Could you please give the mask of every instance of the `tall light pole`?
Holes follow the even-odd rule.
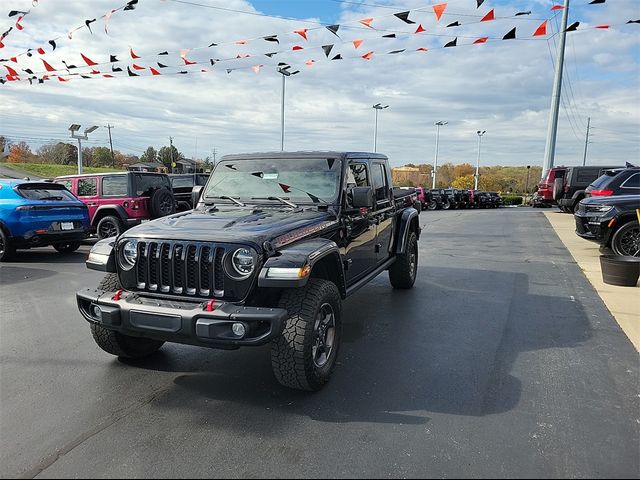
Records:
[[[478,130],[477,132],[478,138],[478,151],[476,167],[475,173],[474,178],[475,176],[474,183],[474,190],[478,190],[479,176],[479,165],[480,161],[481,143],[482,136],[487,132]]]
[[[436,187],[437,159],[438,159],[439,137],[439,130],[440,126],[448,125],[448,122],[444,121],[439,121],[434,123],[436,127],[436,134],[435,155],[433,173],[432,184],[432,188],[435,189]]]
[[[78,139],[78,174],[82,174],[83,166],[82,144],[82,140],[88,140],[88,134],[93,132],[100,127],[96,126],[92,126],[84,130],[83,136],[75,134],[81,129],[81,125],[77,124],[73,124],[68,128],[71,133],[71,138]]]
[[[284,67],[280,67],[276,70],[282,75],[282,83],[281,106],[281,151],[284,151],[285,127],[285,100],[286,82],[286,78],[293,75],[300,73],[298,70],[291,72],[288,70],[292,67],[288,65]]]
[[[377,142],[378,120],[378,112],[383,109],[385,109],[389,107],[389,105],[382,105],[380,103],[373,105],[372,108],[375,109],[375,119],[374,140],[374,153],[377,152]]]
[[[565,50],[566,36],[569,8],[569,0],[564,0],[564,7],[561,28],[559,32],[559,40],[552,97],[545,151],[544,163],[542,171],[542,179],[546,178],[547,173],[554,165],[556,144],[560,102],[561,98],[562,80]]]
[[[529,182],[529,178],[531,166],[529,165],[527,165],[527,174],[525,188],[525,193],[528,197],[529,190],[528,189]]]

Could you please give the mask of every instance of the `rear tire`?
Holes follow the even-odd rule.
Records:
[[[9,261],[14,254],[15,250],[10,241],[8,236],[2,228],[0,228],[0,262]]]
[[[413,230],[408,237],[405,253],[397,255],[396,260],[389,269],[389,280],[394,289],[409,289],[413,287],[417,276],[418,260],[418,247],[416,234]]]
[[[449,200],[444,200],[442,204],[442,208],[445,210],[447,210],[451,209],[451,204]]]
[[[118,217],[112,216],[105,216],[98,222],[97,227],[97,236],[100,241],[106,238],[117,237],[124,231],[124,227],[121,221]]]
[[[308,391],[318,391],[328,382],[335,366],[341,339],[341,300],[339,291],[335,284],[327,280],[311,278],[305,287],[284,290],[278,306],[286,309],[289,315],[281,335],[271,342],[271,359],[273,372],[279,383],[289,388]]]
[[[437,201],[433,200],[427,205],[427,209],[431,211],[435,211],[438,207]]]
[[[60,253],[67,254],[75,252],[80,246],[80,242],[67,242],[69,243],[65,243],[57,244],[53,245],[54,249],[55,249]]]

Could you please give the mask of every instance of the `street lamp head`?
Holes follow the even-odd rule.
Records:
[[[69,128],[68,130],[72,132],[75,132],[77,131],[82,127],[78,124],[72,124]]]
[[[446,121],[437,121],[439,122],[435,122],[434,125],[439,126],[443,126],[448,124],[448,122]]]
[[[389,108],[389,105],[383,105],[379,103],[376,104],[371,107],[377,110],[379,110]]]
[[[287,71],[292,67],[287,65],[288,66],[283,67],[280,67],[277,69],[278,73],[279,73],[285,76],[289,76],[292,75],[292,72]]]
[[[85,130],[85,135],[89,134],[93,132],[99,128],[98,126],[92,126],[86,129]]]

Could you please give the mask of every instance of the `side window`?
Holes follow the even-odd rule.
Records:
[[[638,189],[640,189],[640,173],[636,173],[627,179],[621,186],[621,188]]]
[[[355,187],[365,187],[370,185],[367,168],[367,165],[362,163],[351,163],[347,172],[346,184],[347,202],[348,206],[352,206],[352,199],[351,190]]]
[[[103,177],[102,182],[102,196],[120,197],[124,197],[128,196],[128,175],[116,175],[114,176],[107,176]]]
[[[72,184],[73,184],[72,180],[60,180],[55,183],[57,183],[63,185],[68,190],[72,192]]]
[[[373,185],[375,192],[375,196],[377,201],[381,201],[388,200],[388,188],[387,181],[384,169],[384,165],[379,163],[375,163],[372,167],[372,173]]]
[[[78,197],[86,197],[97,196],[97,178],[82,178],[78,180]]]

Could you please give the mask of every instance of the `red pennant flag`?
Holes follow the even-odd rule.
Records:
[[[248,58],[252,56],[249,54],[237,54],[236,59],[239,59]]]
[[[17,57],[11,57],[10,60],[15,63],[18,63]]]
[[[284,193],[290,193],[290,186],[285,184],[279,183],[280,188],[282,189]]]
[[[24,18],[23,16],[19,16],[17,20],[15,25],[18,30],[23,30],[24,27],[20,24],[20,21]]]
[[[12,68],[6,65],[4,65],[7,70],[8,71],[10,76],[18,76],[18,73]]]
[[[66,82],[70,80],[65,79],[62,77],[59,76],[57,77],[60,82]]]
[[[100,74],[101,72],[94,69],[91,72],[91,74],[96,75]]]
[[[415,51],[427,52],[428,50],[428,49],[424,47],[421,47],[419,48]]]
[[[361,45],[363,42],[363,40],[361,39],[357,39],[352,42],[355,48],[358,49]]]
[[[110,74],[103,74],[103,77],[106,78],[116,78],[112,75]]]
[[[4,48],[6,46],[2,43],[2,39],[0,37],[0,48]]]
[[[545,36],[547,33],[547,25],[548,21],[546,19],[535,31],[533,34],[534,38],[536,36]]]
[[[296,45],[292,47],[293,52],[294,51],[303,50],[304,48],[302,46]]]
[[[180,52],[180,56],[185,64],[186,65],[190,65],[197,64],[197,62],[188,60],[186,57],[187,52],[188,54],[189,49],[185,49]]]
[[[248,41],[246,40],[239,40],[235,42],[235,44],[240,45],[244,45],[248,44]]]
[[[135,70],[145,70],[146,68],[147,67],[143,67],[138,65],[134,63],[132,66]]]
[[[81,53],[82,54],[80,54],[82,58],[88,66],[94,66],[98,64],[92,60]]]
[[[564,9],[564,6],[560,5],[556,5],[551,8],[551,11],[555,11]]]
[[[495,20],[495,14],[494,9],[492,9],[480,20],[481,22]]]
[[[420,23],[419,25],[414,33],[416,34],[421,33],[426,31]]]
[[[489,38],[490,37],[481,37],[473,42],[473,44],[482,44],[487,42]]]
[[[40,46],[37,50],[38,53],[42,55],[46,54],[45,53],[45,50],[41,47]]]
[[[263,65],[256,65],[252,67],[252,69],[254,72],[254,73],[258,74]]]
[[[440,20],[443,14],[447,7],[447,3],[441,3],[443,4],[434,5],[433,8],[435,14],[438,22]]]
[[[301,36],[306,40],[308,40],[306,34],[308,30],[309,29],[298,29],[300,30],[296,30],[293,32]]]
[[[359,20],[359,24],[360,23],[369,28],[373,28],[371,25],[374,19],[372,18],[367,18],[365,19]]]
[[[161,75],[161,73],[157,70],[151,67],[149,67],[152,74],[152,75],[156,76],[157,75]]]
[[[610,25],[598,25],[594,28],[599,29],[609,29],[610,27]]]
[[[136,55],[132,48],[130,48],[130,54],[132,59],[137,59],[141,58],[140,56]]]
[[[374,53],[374,51],[371,51],[367,53],[363,55],[362,54],[362,58],[366,60],[370,60],[372,57]]]
[[[44,65],[45,69],[49,72],[54,72],[57,70],[54,68],[48,63],[43,59],[41,59]]]
[[[312,67],[315,63],[315,60],[312,59],[305,62],[305,63],[308,67]]]

